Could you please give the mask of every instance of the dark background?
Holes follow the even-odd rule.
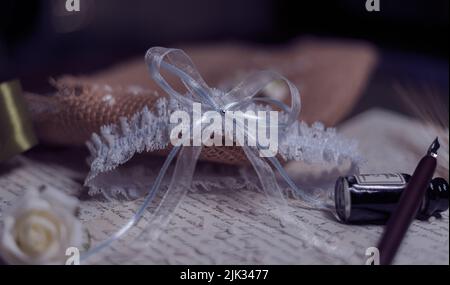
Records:
[[[0,81],[19,77],[26,90],[44,92],[48,89],[48,77],[67,73],[74,74],[96,70],[129,57],[142,55],[151,46],[158,45],[175,46],[179,44],[227,41],[276,45],[285,43],[302,35],[312,35],[337,38],[352,38],[363,39],[375,44],[380,49],[380,61],[364,94],[354,113],[375,106],[401,110],[398,103],[393,103],[392,83],[396,80],[420,89],[430,85],[440,95],[448,110],[448,52],[449,48],[448,33],[448,22],[449,0],[397,0],[380,0],[381,12],[366,12],[364,0],[323,1],[318,0],[298,1],[252,0],[210,0],[190,1],[182,0],[130,1],[108,0],[81,0],[81,12],[69,13],[65,11],[65,0],[33,1],[7,0],[0,3]]]

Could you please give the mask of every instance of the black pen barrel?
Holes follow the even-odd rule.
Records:
[[[416,168],[411,178],[401,196],[397,207],[394,211],[386,226],[384,233],[378,247],[380,254],[380,264],[385,265],[391,264],[392,261],[411,223],[416,215],[429,184],[433,176],[436,166],[436,158],[429,154],[422,158]]]

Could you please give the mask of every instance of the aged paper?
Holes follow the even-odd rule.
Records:
[[[382,226],[353,226],[341,224],[328,214],[322,212],[293,207],[290,213],[294,218],[293,224],[283,224],[274,214],[264,195],[235,174],[207,174],[211,167],[200,167],[195,179],[196,187],[183,200],[175,212],[168,226],[156,239],[139,246],[130,248],[134,236],[140,232],[150,215],[146,215],[128,237],[115,243],[111,249],[96,262],[103,263],[148,264],[364,264],[367,258],[365,254],[367,248],[375,246],[383,230]],[[87,154],[84,150],[49,149],[39,148],[26,155],[17,157],[0,167],[0,222],[2,212],[29,187],[47,185],[77,196],[81,201],[80,217],[89,231],[91,245],[98,243],[125,223],[141,203],[142,199],[131,201],[107,201],[98,197],[94,198],[88,196],[82,184],[88,169],[84,159]],[[360,141],[360,147],[367,160],[361,172],[400,172],[411,173],[421,155],[416,149],[425,150],[431,138],[417,136],[416,128],[417,124],[401,116],[381,110],[373,110],[355,117],[341,127],[341,132]],[[395,260],[396,264],[449,264],[449,223],[447,210],[442,219],[427,222],[414,221]]]

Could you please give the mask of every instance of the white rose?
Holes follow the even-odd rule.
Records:
[[[79,220],[75,216],[75,211],[78,204],[78,200],[55,189],[48,188],[41,192],[34,189],[27,192],[12,208],[9,212],[5,213],[3,218],[4,226],[1,234],[0,247],[0,254],[3,260],[10,264],[64,264],[67,257],[65,255],[66,249],[71,246],[80,247],[82,242],[82,226]]]

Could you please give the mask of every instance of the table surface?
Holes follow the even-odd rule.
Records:
[[[191,191],[183,200],[175,212],[168,227],[162,231],[156,239],[137,243],[133,237],[142,232],[150,216],[146,214],[125,240],[116,243],[103,254],[93,259],[88,263],[165,264],[364,264],[367,258],[365,252],[367,248],[376,245],[383,230],[382,226],[354,226],[341,224],[332,217],[320,211],[308,210],[297,207],[294,200],[291,214],[295,219],[293,227],[286,227],[274,214],[264,195],[257,190],[257,185],[243,178],[236,169],[200,164],[196,171]],[[44,184],[78,196],[81,202],[80,218],[89,232],[91,245],[101,241],[124,224],[143,199],[132,201],[110,201],[89,197],[82,183],[89,169],[84,160],[87,153],[84,149],[52,149],[40,147],[9,161],[0,167],[0,222],[3,211],[30,187]],[[362,173],[412,172],[418,160],[433,138],[420,135],[422,126],[418,123],[395,113],[375,109],[363,113],[346,122],[338,129],[342,134],[357,139],[361,150],[367,161],[361,168]],[[449,264],[449,223],[447,210],[441,219],[430,221],[414,221],[395,260],[395,264]],[[124,168],[122,174],[134,180],[134,175],[142,174],[149,177],[146,183],[151,183],[151,177],[158,171],[152,164],[155,159],[151,158],[148,165],[131,165]],[[296,172],[296,167],[289,167],[293,176],[302,174]]]

